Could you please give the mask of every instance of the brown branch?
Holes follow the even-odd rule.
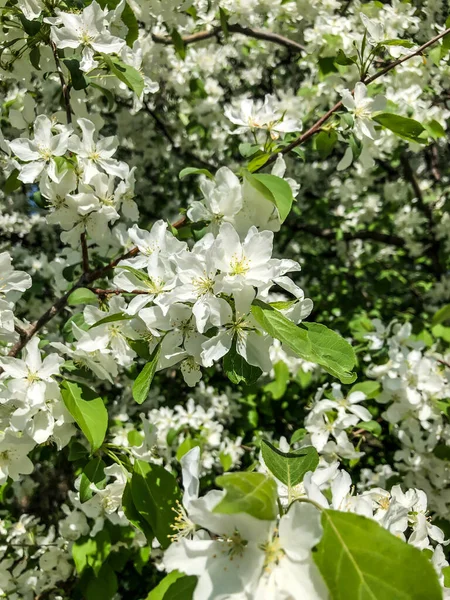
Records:
[[[400,237],[395,235],[369,230],[361,230],[363,231],[349,232],[342,232],[342,239],[346,241],[350,241],[359,239],[364,240],[369,240],[399,247],[405,247],[405,241]],[[297,231],[303,231],[317,237],[328,239],[335,239],[337,242],[336,231],[332,229],[323,229],[317,226],[309,224],[292,224],[293,229]]]
[[[301,135],[295,140],[280,150],[272,154],[264,164],[256,172],[275,162],[279,153],[286,154],[308,140],[319,131],[322,126],[329,118],[343,107],[342,101],[339,101],[330,109],[313,125],[305,133]],[[385,67],[367,79],[363,79],[363,82],[368,85],[401,64],[416,56],[421,55],[423,51],[450,33],[450,28],[447,29],[421,46],[415,51],[397,60],[390,63]],[[355,92],[352,89],[352,94]]]
[[[228,24],[227,28],[230,33],[237,33],[255,39],[271,42],[282,46],[297,52],[307,52],[305,47],[294,41],[279,34],[259,29],[242,26],[238,24]],[[183,42],[187,45],[207,40],[219,36],[222,31],[222,27],[218,26],[210,30],[201,31],[187,36],[182,37]],[[155,43],[167,45],[173,45],[173,41],[171,37],[156,34],[152,34],[152,38]]]
[[[62,70],[57,48],[55,43],[51,41],[50,43],[52,50],[57,71],[60,80],[65,108],[67,121],[69,125],[72,123],[72,114],[70,102],[70,93],[69,88],[65,80],[64,74]]]
[[[119,295],[124,294],[135,295],[148,294],[148,291],[140,290],[136,290],[128,291],[121,289],[114,289],[92,288],[87,288],[94,293],[100,296]]]

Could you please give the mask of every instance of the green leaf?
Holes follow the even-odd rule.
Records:
[[[229,36],[228,21],[228,16],[225,10],[221,7],[219,7],[219,12],[220,24],[226,40]]]
[[[287,182],[283,179],[274,175],[264,174],[252,174],[245,171],[244,176],[255,189],[259,191],[262,195],[276,206],[280,217],[280,221],[284,222],[290,212],[294,199],[291,188]]]
[[[179,462],[185,454],[193,448],[196,447],[201,447],[201,444],[199,440],[196,440],[189,437],[187,437],[180,445],[177,450],[176,457]]]
[[[131,488],[131,480],[126,483],[122,498],[122,507],[125,515],[130,522],[138,529],[143,532],[146,537],[148,543],[150,546],[154,537],[153,531],[146,519],[141,516],[134,503]]]
[[[106,529],[102,529],[95,537],[83,536],[74,542],[72,548],[72,555],[78,575],[81,575],[87,567],[91,567],[97,576],[103,564],[110,554],[111,548],[111,542],[109,534]]]
[[[109,564],[104,564],[98,573],[98,577],[89,579],[86,592],[86,600],[112,600],[116,595],[118,588],[118,581],[115,572]]]
[[[376,421],[372,420],[368,421],[366,421],[358,423],[358,428],[367,431],[371,433],[376,437],[380,436],[382,432],[382,428],[380,424]]]
[[[336,144],[338,139],[338,135],[334,129],[321,131],[315,138],[316,148],[319,154],[322,159],[326,159],[332,152]]]
[[[113,74],[121,81],[126,84],[129,89],[135,93],[137,97],[141,96],[145,86],[143,76],[133,67],[126,64],[117,57],[104,54],[102,54],[102,57],[112,74]]]
[[[19,173],[19,169],[14,169],[10,174],[6,180],[4,186],[4,190],[5,194],[10,194],[16,190],[21,187],[22,183],[23,182],[19,181],[17,177]]]
[[[425,128],[429,134],[433,139],[438,139],[446,136],[446,132],[442,125],[437,121],[433,118],[432,120],[428,122],[423,124]]]
[[[115,322],[125,320],[130,320],[134,317],[125,313],[115,313],[113,314],[108,316],[102,319],[101,319],[89,327],[89,329],[91,329],[107,323]]]
[[[347,384],[355,382],[356,374],[352,372],[356,362],[356,357],[352,346],[343,338],[337,333],[323,325],[318,323],[305,322],[301,324],[308,330],[308,337],[311,343],[315,362],[322,366],[327,372],[336,377],[343,383]]]
[[[247,168],[250,173],[253,173],[262,167],[267,161],[270,158],[271,154],[266,152],[261,152],[263,153],[259,153],[254,157],[253,157],[249,163],[248,162]]]
[[[89,80],[80,68],[80,61],[76,59],[64,59],[63,61],[70,73],[72,86],[76,90],[81,90],[87,88],[89,84]]]
[[[449,566],[442,568],[442,574],[444,578],[444,586],[448,588],[449,586],[450,588],[450,566]]]
[[[357,376],[351,372],[357,360],[352,346],[337,333],[320,324],[304,322],[300,328],[273,307],[256,299],[252,306],[252,314],[261,327],[270,335],[284,343],[299,356],[305,360],[319,364],[328,372],[339,379],[343,383],[353,383]]]
[[[175,570],[164,577],[164,578],[147,596],[146,600],[175,600],[174,592],[184,590],[187,595],[179,596],[179,600],[187,600],[192,597],[192,594],[197,582],[197,578],[194,576],[187,576],[183,573],[177,570]],[[192,592],[190,596],[188,592],[191,586],[192,588]],[[173,585],[177,582],[177,586]]]
[[[151,282],[150,278],[148,274],[133,267],[123,265],[119,265],[115,268],[121,269],[135,276],[138,281],[146,285],[151,284]]]
[[[165,550],[169,545],[175,529],[171,526],[175,523],[177,502],[181,502],[181,494],[174,476],[161,466],[136,460],[131,481],[131,489],[134,506],[143,518],[148,522],[161,545]]]
[[[325,509],[322,513],[323,536],[313,557],[329,589],[331,600],[442,600],[442,592],[432,564],[420,550],[404,542],[383,528],[373,520],[356,514]]]
[[[416,46],[418,45],[409,40],[393,39],[389,40],[385,40],[378,43],[378,46],[400,46],[406,48],[411,48]]]
[[[357,58],[356,56],[352,57],[348,57],[341,48],[338,52],[337,56],[335,57],[334,62],[340,65],[344,66],[348,66],[357,63]]]
[[[72,292],[68,298],[68,303],[70,306],[74,306],[82,304],[98,304],[98,299],[96,294],[90,290],[86,288],[79,288]]]
[[[92,453],[98,450],[102,444],[106,433],[108,422],[108,414],[104,404],[102,398],[98,396],[86,386],[66,380],[61,383],[61,394],[66,407],[90,443]]]
[[[95,484],[96,488],[103,489],[106,484],[106,478],[105,471],[106,465],[102,459],[97,457],[90,460],[83,470],[80,480],[80,486],[79,491],[81,504],[92,498],[93,492],[90,488],[90,484]]]
[[[448,446],[444,443],[439,443],[433,450],[433,455],[440,459],[440,460],[449,461],[450,459],[450,446]]]
[[[214,179],[214,177],[208,169],[202,168],[189,167],[182,169],[179,174],[179,179],[181,180],[190,175],[204,175],[211,179]]]
[[[151,384],[153,380],[159,361],[161,349],[161,345],[159,343],[152,353],[150,359],[146,364],[135,380],[133,384],[132,392],[134,400],[139,404],[141,404],[147,399]]]
[[[422,124],[415,120],[392,113],[380,113],[372,117],[373,120],[397,135],[409,141],[413,141],[417,143],[423,143],[427,141],[418,138],[425,129]]]
[[[30,50],[30,54],[29,55],[31,64],[36,70],[40,70],[40,60],[41,56],[40,49],[38,45],[36,45]]]
[[[450,304],[447,304],[441,308],[433,315],[432,320],[432,326],[438,325],[448,320],[450,320]]]
[[[265,520],[272,520],[276,518],[277,514],[277,486],[275,481],[261,473],[239,472],[241,473],[229,473],[216,478],[216,484],[226,489],[226,495],[215,508],[213,512],[229,514],[234,514],[242,512],[247,513],[258,519]]]
[[[362,392],[366,395],[367,399],[372,399],[376,397],[379,393],[381,388],[380,383],[375,381],[365,381],[356,384],[351,388],[348,394],[349,395],[354,392],[358,391]]]
[[[237,384],[243,383],[247,385],[250,385],[256,382],[262,374],[262,370],[258,367],[249,364],[236,350],[236,344],[234,340],[231,349],[223,358],[223,370],[232,383]]]
[[[139,27],[138,22],[135,15],[128,2],[126,2],[124,9],[121,16],[122,21],[128,30],[125,39],[127,45],[131,48],[139,36]]]
[[[198,581],[196,576],[184,576],[184,577],[177,579],[168,589],[164,597],[164,600],[192,600],[195,589]]]
[[[288,367],[284,361],[278,361],[273,367],[275,375],[275,380],[264,386],[264,391],[270,393],[274,400],[278,400],[282,398],[285,394],[290,377],[290,373]]]
[[[267,467],[273,475],[290,489],[303,481],[304,475],[309,471],[314,471],[319,463],[319,457],[315,448],[311,446],[306,447],[296,451],[285,453],[276,448],[270,443],[266,441],[262,441],[261,446],[261,451],[264,462]]]
[[[186,46],[181,36],[178,31],[174,28],[173,29],[171,33],[171,36],[176,53],[177,53],[182,60],[184,60],[186,56]]]

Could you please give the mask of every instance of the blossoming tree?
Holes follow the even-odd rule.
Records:
[[[439,1],[163,0],[4,0],[1,10],[2,38],[0,45],[2,180],[0,230],[0,597],[12,599],[259,600],[435,600],[450,597],[450,421],[450,240],[448,151],[450,27],[447,3]]]

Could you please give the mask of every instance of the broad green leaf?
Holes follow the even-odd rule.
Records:
[[[263,520],[272,520],[276,518],[277,514],[277,486],[275,481],[261,473],[239,472],[241,473],[229,473],[216,478],[216,483],[225,489],[226,495],[215,508],[213,512],[229,514],[234,514],[243,512],[251,515],[256,518]]]
[[[423,143],[427,141],[419,138],[419,137],[423,132],[425,128],[422,124],[415,120],[392,113],[380,113],[372,117],[373,120],[402,138],[412,141]]]
[[[447,304],[441,308],[433,315],[432,320],[432,326],[434,326],[442,323],[448,320],[450,320],[450,304]]]
[[[130,49],[138,38],[139,34],[139,27],[138,22],[135,15],[128,2],[126,2],[124,9],[121,16],[121,20],[128,29],[125,40]]]
[[[331,510],[323,510],[322,515],[323,536],[313,557],[329,589],[331,600],[442,600],[442,592],[432,564],[420,550],[404,542],[383,528],[373,520],[356,514]]]
[[[433,139],[438,139],[446,136],[446,132],[442,125],[437,121],[433,118],[432,120],[428,122],[423,124],[425,128],[429,134]]]
[[[343,383],[347,384],[355,382],[356,374],[352,372],[356,362],[356,357],[353,348],[347,341],[334,331],[319,323],[305,322],[301,324],[307,329],[309,339],[311,344],[315,362],[319,364],[328,372],[339,379]]]
[[[211,179],[214,179],[214,177],[208,169],[202,168],[187,167],[187,168],[182,169],[179,174],[179,179],[181,180],[190,175],[204,175]]]
[[[126,64],[117,57],[104,54],[102,54],[103,59],[111,72],[121,81],[126,84],[129,89],[135,93],[137,97],[141,96],[145,86],[143,76],[133,67]]]
[[[162,547],[167,548],[174,533],[173,525],[175,521],[177,505],[181,500],[181,494],[175,478],[162,466],[136,460],[131,481],[131,490],[134,505],[139,513],[149,524]]]
[[[98,298],[96,294],[90,290],[86,288],[79,288],[70,294],[68,299],[68,303],[70,306],[74,306],[82,304],[98,304]]]
[[[180,445],[177,450],[176,457],[179,462],[185,454],[193,448],[199,446],[197,447],[201,447],[201,444],[199,440],[193,439],[189,437],[187,437]]]
[[[93,492],[89,486],[94,483],[96,487],[100,489],[104,488],[106,484],[106,477],[105,473],[106,463],[100,458],[97,457],[90,460],[86,466],[83,469],[80,480],[80,486],[79,491],[81,504],[92,498]]]
[[[302,481],[305,474],[309,471],[314,471],[319,463],[319,457],[317,452],[314,447],[310,446],[291,452],[285,453],[276,448],[270,443],[266,441],[262,441],[261,446],[261,452],[266,466],[275,477],[291,489]]]
[[[302,428],[298,428],[292,435],[290,440],[290,444],[292,445],[297,442],[300,442],[305,437],[306,433],[306,429]]]
[[[237,351],[235,342],[234,341],[231,350],[223,357],[223,370],[232,383],[237,384],[243,383],[247,385],[250,385],[256,382],[262,374],[262,370],[258,367],[249,364]]]
[[[66,380],[61,383],[61,394],[66,407],[90,443],[92,453],[98,450],[102,444],[106,433],[108,422],[108,414],[104,404],[102,398],[97,396],[86,386]]]
[[[69,445],[69,453],[68,460],[71,461],[83,460],[87,459],[89,452],[87,448],[82,444],[72,438],[72,439]]]
[[[367,399],[371,399],[376,397],[379,393],[381,388],[380,383],[376,381],[363,381],[365,382],[360,382],[352,386],[348,394],[349,395],[354,392],[358,391],[362,392],[366,395]]]
[[[244,176],[254,188],[258,190],[262,195],[276,206],[280,217],[280,221],[284,222],[290,212],[294,199],[291,188],[287,182],[283,179],[274,175],[268,174],[252,174],[245,171]]]
[[[108,316],[102,319],[101,319],[89,327],[89,329],[91,329],[99,326],[104,324],[125,320],[130,320],[134,317],[125,313],[115,313],[113,314]]]
[[[171,36],[176,53],[179,55],[182,60],[184,60],[186,56],[186,46],[181,36],[178,31],[174,28],[173,29],[171,33]]]
[[[63,61],[70,73],[72,87],[76,90],[81,90],[87,88],[89,84],[89,80],[86,76],[84,72],[80,68],[80,61],[74,58],[70,59],[64,59]]]
[[[177,598],[176,593],[180,594],[183,590],[185,595],[181,596],[181,595],[178,596],[179,600],[188,600],[191,598],[197,582],[197,578],[194,576],[187,576],[183,573],[177,570],[175,570],[164,577],[164,578],[147,596],[146,600],[174,600]],[[192,587],[192,591],[189,596],[189,591]]]
[[[146,519],[141,516],[134,503],[131,488],[131,482],[130,480],[126,483],[122,498],[122,507],[125,515],[130,522],[145,535],[150,546],[154,537],[153,531]]]
[[[78,575],[81,575],[87,567],[91,567],[97,576],[103,564],[108,557],[111,550],[111,542],[109,534],[106,529],[102,529],[95,537],[83,536],[74,542],[72,548],[72,555]]]
[[[133,384],[132,392],[134,400],[139,404],[141,404],[147,399],[151,384],[157,368],[160,356],[161,346],[159,343],[152,353],[150,359],[146,364],[135,380]]]
[[[446,327],[440,324],[436,324],[438,325],[433,326],[431,331],[433,336],[438,338],[442,338],[445,341],[450,343],[450,327]]]
[[[267,161],[270,158],[271,154],[266,152],[262,152],[253,157],[249,163],[248,162],[247,168],[250,173],[253,173],[262,167]]]
[[[358,423],[358,428],[369,432],[373,434],[374,436],[378,437],[380,436],[382,432],[382,428],[380,424],[376,421],[372,420],[368,421],[366,421]]]
[[[100,570],[97,577],[89,579],[86,591],[86,600],[113,600],[118,590],[118,583],[116,574],[109,564],[103,564]]]
[[[315,140],[316,148],[321,158],[325,159],[331,154],[338,139],[338,135],[334,129],[328,130],[323,130],[316,136]]]
[[[284,361],[278,361],[273,367],[275,375],[275,380],[264,386],[264,391],[269,392],[272,396],[274,400],[281,399],[285,394],[290,377],[290,373],[288,367]]]
[[[256,300],[252,306],[252,314],[261,327],[270,335],[284,343],[299,356],[305,360],[319,364],[328,372],[339,379],[343,383],[351,383],[356,379],[356,375],[351,372],[357,361],[352,346],[337,333],[320,324],[304,322],[300,328],[281,313],[266,303]]]

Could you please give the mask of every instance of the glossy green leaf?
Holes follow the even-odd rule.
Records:
[[[113,74],[121,81],[126,84],[129,89],[135,93],[138,97],[142,94],[145,85],[143,77],[137,69],[125,63],[116,56],[111,56],[106,54],[102,54],[103,59],[111,72]]]
[[[331,600],[442,600],[442,592],[432,564],[421,551],[390,533],[373,520],[356,514],[325,509],[322,514],[323,536],[313,557],[328,587]]]
[[[175,570],[165,576],[160,582],[147,596],[146,600],[189,600],[192,596],[198,579],[194,576],[187,576],[179,571]]]
[[[115,313],[113,314],[101,319],[89,327],[91,329],[97,327],[101,325],[119,321],[126,320],[130,320],[134,317],[125,313]]]
[[[68,303],[70,306],[74,306],[82,304],[98,304],[98,298],[96,294],[90,290],[86,288],[78,288],[71,293],[68,299]]]
[[[106,529],[102,529],[95,537],[83,536],[74,542],[72,548],[72,555],[78,575],[81,575],[87,567],[91,567],[96,575],[98,574],[103,564],[110,554],[111,548],[111,542],[109,534]]]
[[[358,391],[362,392],[366,395],[367,399],[371,399],[376,397],[380,393],[381,387],[379,382],[375,381],[364,381],[353,385],[348,394],[349,395],[354,392]]]
[[[287,182],[283,179],[274,175],[268,174],[252,174],[245,171],[244,176],[255,189],[259,191],[262,195],[276,206],[280,217],[281,222],[284,222],[291,210],[294,199],[291,188]]]
[[[316,148],[319,154],[320,158],[325,159],[331,154],[336,144],[338,139],[338,135],[334,129],[328,130],[323,130],[316,136],[315,140]]]
[[[92,498],[93,492],[90,486],[93,484],[99,489],[105,488],[106,482],[106,477],[105,472],[106,464],[101,458],[97,457],[90,460],[86,466],[83,469],[80,480],[79,494],[81,503],[83,503]]]
[[[90,82],[86,75],[80,68],[80,61],[74,58],[69,59],[64,59],[63,61],[70,73],[72,87],[76,90],[81,90],[87,88]]]
[[[237,384],[243,383],[247,385],[255,383],[262,374],[262,370],[258,367],[251,365],[237,352],[235,343],[234,342],[229,352],[223,357],[223,370],[232,383]]]
[[[423,143],[427,141],[419,138],[419,137],[423,132],[425,128],[422,124],[415,120],[392,113],[380,113],[372,117],[373,120],[402,138],[412,141]]]
[[[214,179],[214,177],[208,169],[202,168],[188,167],[183,169],[182,169],[179,174],[179,179],[181,180],[188,176],[193,175],[204,175],[211,179]]]
[[[276,518],[277,514],[277,486],[274,480],[261,473],[239,472],[241,473],[229,473],[216,478],[216,483],[226,491],[226,495],[213,510],[218,513],[233,514],[242,512],[247,513],[258,519],[265,520],[271,520]]]
[[[261,446],[261,452],[266,466],[276,478],[290,488],[294,487],[301,482],[308,471],[314,471],[319,463],[319,457],[315,448],[310,446],[291,452],[285,453],[276,448],[270,443],[266,441],[262,441]]]
[[[90,443],[91,451],[94,452],[99,449],[103,442],[106,433],[108,422],[108,414],[102,399],[85,386],[77,383],[65,380],[61,385],[61,394],[66,407]]]
[[[273,399],[277,400],[281,399],[284,395],[286,391],[288,383],[290,379],[290,373],[288,367],[284,361],[278,361],[273,367],[275,378],[275,380],[264,386],[264,391],[270,393]]]
[[[433,315],[432,322],[432,326],[434,326],[442,323],[448,320],[450,320],[450,304],[447,304],[441,308]]]
[[[142,461],[136,461],[131,481],[131,490],[134,505],[139,513],[149,524],[162,547],[167,548],[171,541],[170,537],[174,534],[173,526],[176,515],[177,503],[181,501],[181,494],[175,478],[164,467]]]
[[[151,544],[154,537],[153,530],[145,518],[138,511],[134,503],[131,487],[131,482],[130,480],[126,483],[122,498],[122,507],[125,515],[130,522],[138,529],[143,532],[146,537],[148,543]]]
[[[107,563],[102,566],[97,577],[89,579],[86,591],[86,600],[113,600],[118,590],[118,582],[116,574],[110,565]]]
[[[139,404],[142,404],[147,398],[159,361],[161,349],[161,345],[159,343],[152,353],[150,358],[135,380],[133,384],[132,392],[134,400]]]

